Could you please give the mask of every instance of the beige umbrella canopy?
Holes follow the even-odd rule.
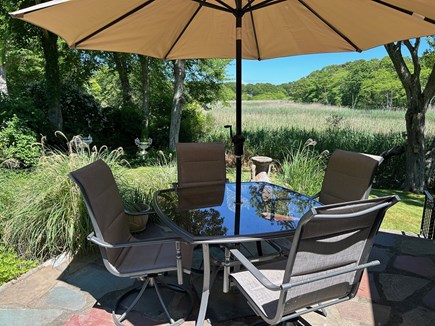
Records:
[[[350,51],[360,51],[391,42],[415,37],[435,34],[435,2],[430,0],[249,0],[240,1],[240,9],[237,9],[237,0],[130,0],[126,1],[114,0],[55,0],[11,13],[14,16],[49,30],[65,39],[69,46],[81,49],[103,50],[136,53],[166,59],[199,58],[236,58],[236,29],[235,16],[242,15],[242,57],[246,59],[264,59],[303,54]]]
[[[59,35],[72,47],[82,49],[103,50],[136,53],[166,59],[209,58],[236,58],[236,134],[233,138],[237,160],[236,184],[241,185],[241,157],[243,149],[241,97],[242,59],[265,59],[303,54],[333,52],[360,51],[390,42],[435,34],[435,0],[429,0],[55,0],[11,13],[15,17],[25,20]],[[236,202],[240,204],[240,185],[236,191]]]

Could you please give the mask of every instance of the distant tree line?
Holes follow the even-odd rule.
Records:
[[[297,81],[276,85],[269,83],[245,84],[243,88],[243,100],[289,100],[300,103],[318,103],[329,105],[344,106],[359,109],[407,109],[407,99],[405,90],[389,57],[387,56],[381,59],[361,60],[349,62],[339,65],[331,65],[315,71]],[[427,78],[433,67],[433,52],[427,52],[421,58],[422,78]],[[225,83],[227,97],[235,100],[235,83]],[[409,57],[403,58],[407,65],[413,65]]]

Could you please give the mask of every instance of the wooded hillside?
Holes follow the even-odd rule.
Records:
[[[389,109],[406,108],[406,94],[389,57],[387,56],[382,59],[362,60],[348,62],[344,64],[327,66],[319,70],[314,71],[307,76],[296,81],[277,85],[269,83],[245,84],[243,90],[244,100],[279,100],[286,99],[303,103],[317,103],[363,109]],[[422,56],[423,77],[428,77],[432,68],[432,61],[428,53]],[[229,100],[235,98],[235,83],[225,83]]]

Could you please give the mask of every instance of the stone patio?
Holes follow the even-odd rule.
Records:
[[[380,232],[376,238],[376,243],[371,256],[381,261],[381,265],[371,268],[364,276],[356,298],[327,309],[328,314],[327,319],[314,313],[307,318],[314,325],[344,325],[349,326],[378,325],[435,325],[435,242],[413,236],[384,232]],[[108,273],[97,255],[86,257],[76,257],[72,260],[67,257],[60,257],[56,260],[49,261],[18,279],[0,287],[0,325],[103,325],[112,325],[111,312],[115,299],[134,284],[134,280],[117,278]],[[209,323],[213,325],[248,325],[258,320],[252,313],[240,293],[235,290],[228,294],[223,294],[221,290],[221,277],[218,278],[211,292],[208,313]],[[130,314],[125,324],[142,325],[156,325],[167,324],[155,298],[151,291],[145,295],[135,311]],[[176,318],[181,317],[187,306],[186,300],[183,295],[172,292],[163,292]],[[194,308],[184,324],[193,326],[198,307],[198,299],[193,295]],[[198,274],[193,274],[190,281],[186,280],[186,288],[192,283],[200,289],[202,276]],[[175,280],[175,275],[168,274],[164,279],[169,282]]]

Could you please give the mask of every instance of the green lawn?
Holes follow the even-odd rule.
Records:
[[[387,213],[381,226],[381,229],[388,230],[393,230],[417,233],[419,234],[424,200],[424,196],[398,190],[385,190],[373,189],[370,196],[377,197],[395,194],[400,197],[401,201],[387,211]]]

